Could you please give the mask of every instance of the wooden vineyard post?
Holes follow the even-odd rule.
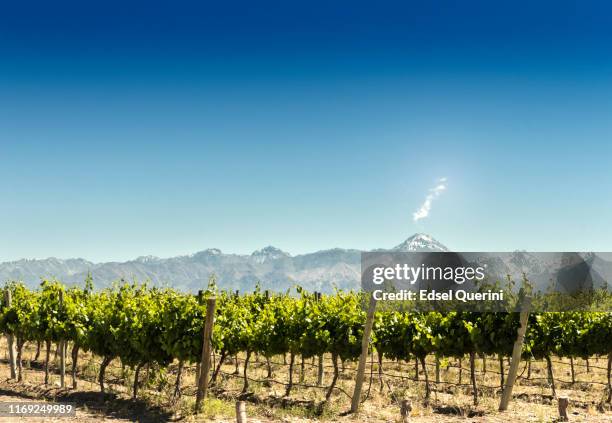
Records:
[[[208,376],[211,365],[211,338],[213,330],[215,308],[216,306],[216,297],[207,298],[206,315],[203,336],[203,346],[202,351],[200,371],[196,401],[195,412],[199,413],[201,409],[201,405],[202,401],[206,396],[208,388]]]
[[[16,374],[16,356],[14,342],[14,337],[11,333],[7,333],[7,343],[9,359],[10,371],[10,379],[16,379],[17,375]],[[5,307],[10,308],[12,303],[12,298],[10,289],[6,288],[4,292]]]
[[[562,396],[558,398],[558,409],[560,417],[559,416],[559,421],[567,421],[569,420],[567,412],[567,410],[569,403],[569,398],[566,396]]]
[[[195,375],[195,380],[194,385],[195,383],[196,389],[199,385],[199,380],[201,363],[199,360],[196,364]],[[203,291],[199,289],[196,296],[196,300],[200,306],[202,303],[203,295]]]
[[[355,386],[351,404],[351,412],[355,413],[358,411],[361,400],[361,393],[368,353],[368,349],[377,300],[371,295],[369,301],[369,305],[362,341],[362,349],[357,371]]]
[[[402,400],[400,404],[400,414],[402,418],[402,423],[407,423],[410,421],[410,417],[412,409],[412,405],[410,400]]]
[[[58,344],[59,351],[60,357],[60,384],[61,388],[65,388],[65,373],[66,355],[65,340],[61,339]],[[63,307],[64,298],[64,294],[63,290],[59,292],[59,307],[61,311]]]
[[[517,332],[517,338],[514,344],[511,363],[509,369],[505,387],[503,391],[499,407],[499,411],[506,411],[508,407],[512,394],[513,386],[516,379],[521,356],[522,348],[527,327],[530,307],[530,302],[528,298],[526,298],[523,304],[522,310],[519,318],[520,326]]]
[[[607,386],[608,394],[607,401],[608,403],[612,402],[612,353],[611,351],[608,355],[607,366]]]
[[[317,379],[317,386],[322,386],[323,384],[323,374],[324,370],[323,365],[323,356],[321,353],[318,357]],[[321,300],[321,293],[319,292],[315,292],[315,300],[318,302],[322,301]]]
[[[236,404],[236,422],[239,423],[247,423],[246,404],[244,401],[237,401]]]

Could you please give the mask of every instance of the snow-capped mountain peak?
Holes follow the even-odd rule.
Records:
[[[417,251],[419,252],[436,251],[450,251],[447,247],[439,242],[429,235],[421,233],[417,233],[410,237],[400,244],[391,249],[394,251],[405,252]]]
[[[254,261],[258,263],[263,263],[270,260],[274,260],[287,257],[290,257],[290,254],[272,246],[268,246],[266,247],[255,251],[250,255]]]

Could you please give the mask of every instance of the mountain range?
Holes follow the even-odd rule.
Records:
[[[248,255],[224,253],[218,249],[207,249],[193,254],[168,258],[144,256],[125,262],[94,263],[81,258],[71,259],[25,259],[9,262],[0,263],[0,283],[8,281],[22,281],[31,287],[37,286],[43,278],[50,279],[55,278],[69,285],[81,285],[90,273],[96,288],[104,288],[116,281],[147,281],[154,286],[166,286],[189,292],[195,292],[206,287],[210,277],[214,274],[220,289],[250,291],[259,283],[262,289],[284,291],[298,284],[309,291],[332,292],[334,288],[347,289],[358,289],[361,285],[361,250],[336,248],[294,256],[270,245]],[[552,282],[560,288],[572,291],[579,287],[609,287],[612,279],[612,253],[537,253],[521,251],[501,253],[457,253],[465,263],[478,263],[487,267],[487,274],[500,281],[509,276],[520,282],[524,273],[536,288],[544,291]],[[386,253],[409,252],[451,252],[447,247],[427,234],[417,233],[392,248],[371,250]],[[424,255],[417,255],[413,258],[418,261]]]
[[[357,289],[360,285],[360,250],[335,248],[295,256],[269,245],[248,255],[224,253],[217,249],[208,249],[189,255],[166,258],[143,256],[130,261],[95,263],[80,258],[70,259],[49,258],[45,259],[25,259],[9,262],[0,263],[0,282],[13,281],[22,281],[32,288],[38,285],[42,278],[55,278],[69,285],[82,285],[87,275],[91,274],[96,288],[102,288],[122,279],[128,281],[148,281],[155,286],[169,286],[185,291],[194,292],[207,286],[210,275],[215,274],[219,286],[224,289],[245,291],[252,290],[258,282],[263,289],[283,291],[297,284],[310,291],[331,292],[335,287],[343,289]],[[446,247],[428,234],[415,234],[391,249],[381,249],[377,251],[449,251]]]

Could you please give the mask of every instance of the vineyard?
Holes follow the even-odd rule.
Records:
[[[27,346],[44,355],[45,384],[49,383],[53,349],[70,357],[71,386],[77,389],[80,356],[97,357],[96,381],[102,392],[108,391],[109,379],[107,372],[113,362],[132,373],[121,381],[135,398],[152,368],[165,375],[172,374],[172,397],[195,395],[185,375],[200,372],[207,298],[213,296],[217,299],[211,339],[213,364],[208,375],[213,396],[228,395],[224,385],[236,387],[235,397],[261,401],[255,391],[264,386],[280,386],[278,406],[312,406],[319,413],[324,413],[325,405],[339,398],[350,398],[352,393],[338,383],[353,371],[361,353],[368,297],[363,293],[346,292],[324,295],[298,290],[296,295],[256,291],[245,294],[217,292],[213,286],[197,295],[133,284],[125,284],[95,292],[89,279],[84,288],[69,288],[56,281],[44,281],[38,290],[30,290],[20,283],[7,284],[0,314],[0,329],[15,346],[15,380],[25,381],[24,356]],[[398,403],[406,392],[405,381],[418,385],[418,400],[427,403],[440,392],[455,387],[465,388],[476,406],[484,393],[501,391],[519,324],[518,313],[429,312],[420,314],[381,309],[375,313],[368,359],[369,384],[362,400],[367,402],[371,391],[383,392],[390,405]],[[546,389],[549,396],[554,399],[560,386],[578,386],[590,392],[577,402],[589,402],[605,414],[611,400],[612,341],[612,313],[594,312],[530,313],[522,354],[521,384]],[[316,392],[317,403],[294,399],[296,390]],[[481,372],[493,373],[499,382],[497,386],[485,383]],[[555,374],[559,362],[569,369],[570,378]],[[285,380],[278,380],[279,367],[286,368]],[[590,377],[587,382],[581,381],[584,365]],[[541,364],[544,374],[541,378],[535,371]]]

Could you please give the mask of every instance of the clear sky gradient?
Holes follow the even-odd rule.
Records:
[[[171,256],[216,247],[226,252],[247,253],[270,244],[295,254],[333,247],[364,248],[391,247],[415,232],[427,232],[455,250],[612,250],[612,5],[609,1],[331,2],[102,2],[25,2],[3,5],[0,16],[0,261],[38,257],[82,257],[96,261],[129,259],[141,255]],[[445,190],[433,199],[428,217],[415,222],[412,217],[441,178],[447,178]]]

